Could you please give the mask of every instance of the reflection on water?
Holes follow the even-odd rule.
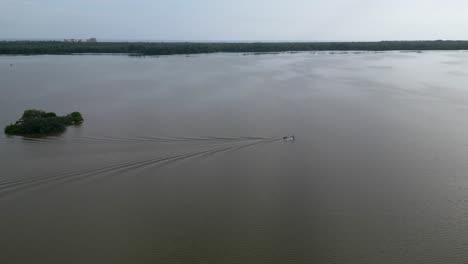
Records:
[[[258,55],[226,54],[156,57],[98,56],[0,56],[0,125],[16,120],[25,108],[40,108],[60,114],[81,111],[87,121],[80,127],[69,127],[63,135],[40,138],[0,136],[0,259],[8,263],[386,263],[461,263],[467,259],[468,211],[468,127],[467,52],[381,53],[303,53]],[[296,141],[288,142],[282,137],[296,134]]]

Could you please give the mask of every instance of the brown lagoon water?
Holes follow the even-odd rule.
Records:
[[[81,56],[0,56],[0,122],[2,126],[17,119],[25,108],[39,108],[64,114],[77,110],[82,112],[86,120],[82,126],[69,128],[63,135],[37,139],[0,135],[0,262],[9,263],[465,263],[468,259],[468,52],[383,53],[308,53],[249,56],[225,54],[134,58],[126,56],[85,55]],[[297,142],[289,143],[277,139],[294,132]]]

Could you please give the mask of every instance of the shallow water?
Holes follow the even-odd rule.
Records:
[[[5,125],[17,119],[25,108],[38,108],[63,114],[80,110],[87,121],[81,126],[68,128],[64,134],[46,138],[0,137],[0,261],[7,263],[399,263],[463,263],[468,257],[468,52],[383,53],[338,53],[267,54],[255,56],[223,54],[189,56],[139,57],[96,55],[68,56],[0,56],[0,124]],[[294,133],[296,142],[285,142],[279,138]]]

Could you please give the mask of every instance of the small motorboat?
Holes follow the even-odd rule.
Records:
[[[291,136],[285,136],[284,135],[283,140],[288,141],[294,141],[295,140],[295,136],[293,135],[289,135]]]

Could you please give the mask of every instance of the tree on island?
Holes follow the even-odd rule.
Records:
[[[13,124],[6,126],[4,132],[9,135],[43,135],[54,134],[64,132],[67,126],[81,124],[84,120],[80,112],[74,112],[65,116],[58,116],[52,112],[46,112],[42,110],[32,109],[28,109],[30,110],[25,110],[21,118]]]

